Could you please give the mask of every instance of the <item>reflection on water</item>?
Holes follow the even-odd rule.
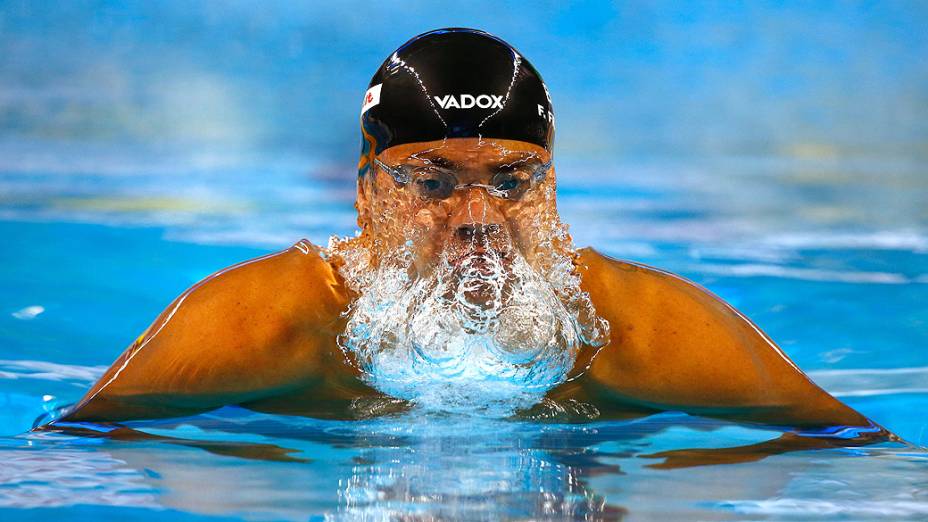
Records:
[[[10,441],[0,449],[4,462],[0,506],[43,507],[86,504],[164,508],[202,514],[224,514],[256,519],[303,519],[314,513],[336,520],[447,519],[528,519],[621,520],[631,512],[644,518],[721,520],[781,514],[802,518],[836,516],[856,518],[880,515],[916,519],[928,513],[928,454],[898,444],[777,456],[764,461],[736,466],[708,466],[669,471],[649,468],[655,461],[645,457],[657,451],[695,447],[727,447],[754,443],[779,436],[777,432],[667,414],[630,421],[573,425],[532,423],[470,417],[431,417],[420,412],[360,422],[328,421],[267,416],[229,408],[188,420],[135,423],[153,435],[193,441],[259,446],[273,442],[289,448],[299,460],[269,462],[253,456],[257,453],[222,454],[195,447],[147,442],[75,438],[59,434],[36,434]],[[657,494],[661,501],[641,503]]]
[[[0,469],[0,507],[37,507],[70,506],[81,504],[98,504],[110,506],[129,506],[158,508],[157,489],[145,483],[146,470],[135,468],[106,452],[97,451],[93,448],[43,448],[36,440],[27,446],[13,449],[9,443],[0,448],[4,464]]]
[[[581,465],[582,459],[572,463],[571,455],[552,452],[535,432],[517,424],[470,419],[422,419],[403,418],[393,429],[408,435],[402,446],[370,448],[355,459],[349,475],[339,482],[339,514],[347,518],[377,520],[390,519],[406,514],[435,516],[443,519],[506,518],[619,518],[625,509],[605,503],[606,499],[585,487],[583,475],[590,471]],[[617,472],[618,466],[600,466]],[[590,459],[591,468],[598,467],[594,459]]]

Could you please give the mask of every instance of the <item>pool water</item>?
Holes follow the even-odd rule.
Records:
[[[77,0],[58,4],[0,1],[0,520],[436,520],[927,520],[928,512],[928,130],[925,117],[928,86],[928,10],[918,2],[759,3],[591,2],[581,4],[505,2],[408,3],[214,2]],[[780,431],[669,412],[632,420],[571,424],[408,413],[353,422],[266,415],[231,407],[189,418],[129,423],[136,432],[79,437],[29,431],[39,417],[75,401],[176,295],[215,270],[308,239],[318,244],[353,231],[358,105],[371,74],[390,51],[411,36],[440,26],[480,26],[513,42],[544,75],[557,110],[558,205],[577,245],[680,273],[709,288],[749,316],[825,389],[905,439],[905,443],[782,454],[751,462],[674,468],[654,454],[679,449],[719,450],[778,438]]]
[[[74,401],[173,297],[210,272],[306,237],[320,244],[332,233],[353,233],[352,177],[330,175],[331,167],[298,158],[236,158],[225,163],[146,157],[115,150],[99,160],[111,167],[106,173],[39,163],[0,173],[5,200],[0,208],[3,313],[0,317],[0,515],[4,520],[48,517],[294,520],[313,518],[384,520],[393,518],[534,519],[925,519],[928,511],[928,418],[928,368],[925,295],[928,288],[928,237],[920,227],[871,226],[873,207],[863,204],[897,192],[851,163],[827,166],[847,172],[844,183],[810,182],[789,173],[822,167],[810,159],[672,162],[649,159],[626,160],[592,179],[585,161],[566,155],[559,162],[559,205],[578,245],[594,244],[606,253],[680,272],[714,291],[753,318],[821,385],[910,443],[790,453],[748,463],[664,469],[651,454],[674,449],[735,447],[778,437],[776,430],[669,413],[633,420],[568,424],[411,414],[348,422],[259,414],[232,407],[190,418],[129,423],[132,428],[165,438],[130,440],[28,433],[42,412]],[[925,187],[915,183],[906,197],[925,198]],[[915,181],[916,172],[899,168],[897,179]],[[842,223],[815,219],[821,214],[841,216]]]

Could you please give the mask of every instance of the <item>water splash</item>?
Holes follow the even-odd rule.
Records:
[[[547,390],[567,380],[581,349],[597,349],[608,341],[609,324],[597,315],[588,295],[581,290],[576,264],[577,255],[553,203],[553,183],[540,189],[529,207],[535,212],[523,212],[506,225],[481,226],[467,241],[459,241],[423,206],[403,205],[404,199],[384,197],[370,205],[372,220],[359,237],[347,239],[332,238],[326,253],[356,296],[347,312],[348,324],[339,342],[346,355],[362,372],[366,381],[383,393],[431,410],[480,412],[506,416],[540,402]],[[372,194],[384,188],[370,188]]]

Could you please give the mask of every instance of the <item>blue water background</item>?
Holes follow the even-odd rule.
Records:
[[[404,418],[344,423],[255,415],[232,408],[198,418],[139,424],[148,431],[190,438],[280,445],[313,462],[260,462],[166,444],[23,435],[44,409],[74,401],[175,296],[210,272],[306,238],[323,245],[331,234],[351,234],[359,104],[371,74],[390,51],[414,34],[445,25],[481,27],[511,42],[542,71],[556,105],[559,208],[577,244],[680,273],[708,287],[749,316],[824,388],[917,446],[928,445],[928,31],[928,8],[921,2],[583,3],[342,3],[332,6],[286,2],[72,2],[61,4],[0,1],[0,402],[0,518],[119,518],[380,519],[407,512],[442,518],[919,519],[928,516],[928,458],[915,446],[796,453],[747,464],[670,471],[650,469],[641,455],[674,448],[735,446],[777,437],[773,431],[672,414],[636,421],[575,426]]]

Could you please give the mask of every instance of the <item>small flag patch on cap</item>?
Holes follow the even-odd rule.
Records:
[[[380,103],[380,94],[382,86],[382,83],[373,86],[368,89],[365,95],[363,103],[362,108],[361,114],[363,115],[366,111]]]

